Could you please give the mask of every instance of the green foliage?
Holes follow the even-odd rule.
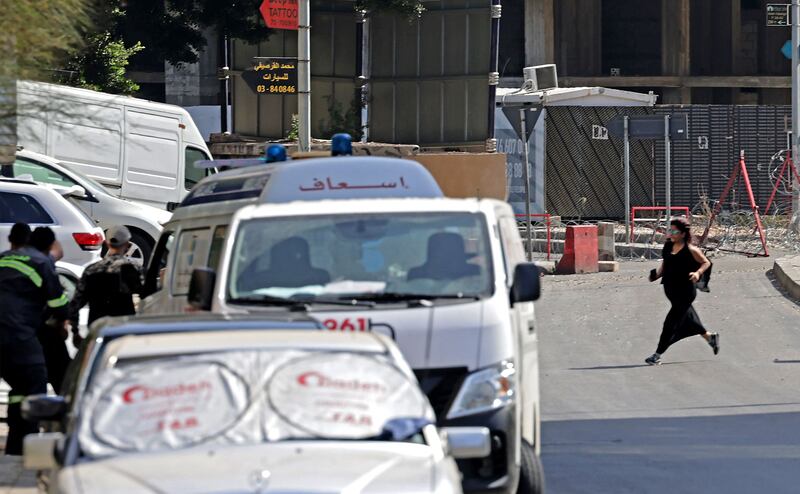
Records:
[[[88,0],[0,0],[0,78],[9,80],[22,79],[45,80],[50,78],[52,71],[61,67],[61,62],[68,57],[70,51],[82,45],[84,31],[90,23],[90,6]]]
[[[294,113],[291,117],[291,127],[287,137],[288,140],[297,141],[299,138],[299,115]]]
[[[329,118],[322,130],[322,138],[329,139],[336,133],[344,132],[350,134],[355,142],[362,138],[361,115],[362,106],[359,97],[354,97],[346,111],[340,102],[329,97]]]
[[[124,41],[117,39],[113,39],[111,34],[107,32],[102,32],[89,37],[86,48],[78,53],[67,66],[67,70],[77,75],[62,78],[62,82],[79,87],[116,94],[131,94],[139,90],[139,85],[126,77],[126,70],[130,57],[144,49],[143,45],[138,42],[132,46],[125,48]]]
[[[385,12],[391,12],[398,13],[405,16],[410,19],[418,18],[426,10],[421,0],[356,0],[356,9],[372,13]]]
[[[139,41],[127,47],[118,29],[120,21],[125,15],[120,5],[121,0],[94,0],[93,27],[84,31],[85,45],[78,50],[74,50],[70,59],[65,66],[65,70],[56,77],[56,82],[116,94],[130,94],[140,89],[136,83],[126,77],[126,68],[131,57],[145,48]]]

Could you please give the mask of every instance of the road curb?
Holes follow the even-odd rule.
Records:
[[[789,256],[774,260],[773,271],[776,279],[779,283],[788,293],[793,298],[800,299],[800,256]]]

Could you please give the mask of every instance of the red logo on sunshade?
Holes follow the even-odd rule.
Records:
[[[135,385],[128,388],[122,393],[122,401],[129,404],[157,398],[164,398],[198,394],[211,389],[211,383],[207,381],[201,381],[197,383],[181,384],[159,387],[151,387],[144,385]]]

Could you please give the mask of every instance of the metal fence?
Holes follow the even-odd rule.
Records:
[[[710,257],[738,254],[754,256],[762,254],[761,240],[757,232],[754,214],[750,209],[732,209],[728,202],[710,226],[708,213],[715,205],[702,203],[695,211],[702,211],[692,216],[692,234],[698,242],[708,226],[708,236],[699,246]],[[662,213],[637,223],[627,234],[624,222],[614,220],[615,244],[615,260],[647,260],[660,259],[668,228],[668,218]],[[559,261],[563,254],[566,227],[576,225],[597,225],[600,220],[567,220],[542,214],[532,220],[533,259],[537,261]],[[769,254],[792,252],[800,252],[800,237],[789,228],[790,216],[779,214],[762,216]],[[523,218],[519,223],[520,233],[525,244],[527,226]]]
[[[567,218],[624,218],[624,190],[621,140],[607,135],[606,127],[611,119],[618,115],[657,114],[689,114],[689,139],[672,141],[671,204],[694,207],[700,202],[718,199],[739,157],[739,152],[743,149],[757,205],[764,207],[770,195],[780,163],[776,156],[786,145],[786,122],[792,112],[789,106],[681,105],[665,105],[652,108],[596,107],[549,107],[546,116],[546,159],[545,182],[548,212]],[[658,206],[665,204],[664,140],[631,140],[631,206]],[[734,194],[731,201],[744,203]],[[779,197],[785,207],[786,194]]]

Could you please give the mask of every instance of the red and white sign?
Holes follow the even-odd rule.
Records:
[[[299,25],[298,20],[298,0],[264,0],[259,9],[268,27],[275,29],[297,30]]]

